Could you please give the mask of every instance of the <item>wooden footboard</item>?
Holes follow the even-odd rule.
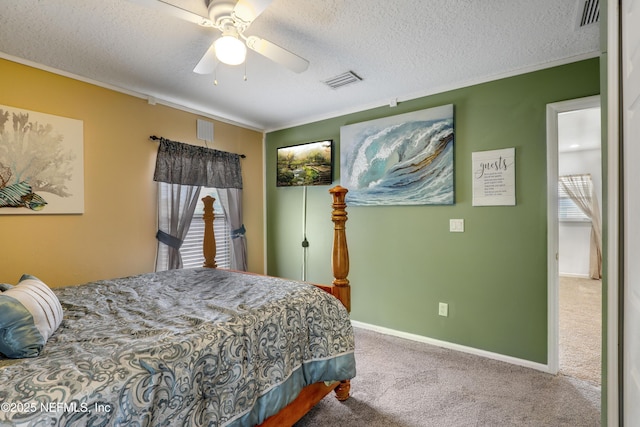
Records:
[[[349,272],[349,258],[345,227],[347,216],[345,198],[348,189],[337,186],[329,190],[333,198],[331,219],[334,223],[332,254],[332,272],[334,278],[331,285],[318,284],[314,285],[337,297],[350,312],[351,306],[350,293],[350,283],[347,277]],[[207,196],[202,199],[204,204],[204,213],[203,218],[205,225],[203,245],[204,267],[218,268],[215,260],[216,252],[216,243],[213,228],[214,215],[213,206],[215,198]]]
[[[348,390],[346,396],[340,397],[344,386],[343,382],[337,382],[330,385],[320,382],[308,386],[303,389],[296,399],[276,414],[270,417],[262,423],[259,427],[282,427],[291,426],[301,419],[310,410],[328,394],[332,391],[336,391],[336,397],[339,400],[346,400],[348,397]]]
[[[349,258],[345,228],[347,217],[345,197],[348,190],[339,185],[329,190],[333,198],[331,219],[334,223],[334,228],[332,254],[332,269],[334,278],[331,285],[315,285],[337,297],[349,311],[351,307],[350,292],[350,284],[347,277],[349,272]],[[342,401],[348,399],[350,390],[350,381],[346,380],[328,385],[321,383],[312,384],[304,388],[296,399],[276,414],[265,420],[260,427],[280,427],[291,426],[303,417],[306,413],[329,393],[335,391],[337,399]],[[204,213],[205,231],[203,245],[203,252],[205,259],[204,267],[217,268],[215,260],[216,250],[215,237],[213,231],[213,222],[214,218],[213,209],[214,198],[207,196],[203,198],[204,206]]]

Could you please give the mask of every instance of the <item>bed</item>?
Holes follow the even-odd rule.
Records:
[[[0,425],[23,425],[98,426],[127,425],[243,426],[250,425],[279,426],[292,425],[322,398],[334,390],[339,400],[348,399],[351,378],[355,377],[354,338],[348,312],[350,305],[349,264],[345,230],[346,215],[344,199],[347,190],[339,186],[329,190],[333,198],[334,239],[332,261],[334,281],[329,285],[316,285],[279,278],[215,268],[215,240],[213,236],[213,199],[205,200],[205,237],[203,247],[206,261],[203,268],[152,273],[51,290],[59,301],[65,317],[34,358],[0,358]],[[26,277],[25,283],[37,282],[38,278]],[[7,285],[2,294],[13,290]]]

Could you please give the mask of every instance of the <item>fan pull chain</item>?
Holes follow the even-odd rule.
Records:
[[[213,82],[216,87],[218,85],[217,74],[217,66],[214,70],[214,78]],[[244,72],[243,79],[244,81],[248,81],[247,72],[246,62],[245,61],[244,68]]]

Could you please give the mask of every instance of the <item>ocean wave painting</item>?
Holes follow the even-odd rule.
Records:
[[[454,129],[453,104],[341,127],[340,154],[341,176],[341,185],[349,189],[345,200],[352,206],[399,205],[448,205],[454,203]]]

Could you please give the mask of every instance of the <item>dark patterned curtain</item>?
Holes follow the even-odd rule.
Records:
[[[242,180],[240,164],[240,155],[236,154],[182,143],[161,138],[157,156],[154,180],[174,184],[201,186],[215,188],[235,188],[242,189]]]
[[[157,156],[154,180],[159,182],[158,213],[158,251],[156,261],[156,271],[182,268],[180,249],[191,224],[201,187],[225,189],[234,189],[240,198],[242,194],[242,181],[240,163],[240,155],[181,143],[161,138]]]

